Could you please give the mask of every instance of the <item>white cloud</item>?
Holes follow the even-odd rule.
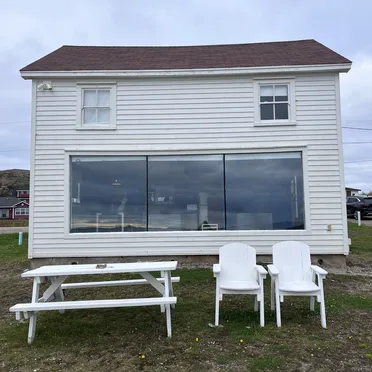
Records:
[[[354,59],[351,70],[346,74],[341,74],[341,99],[343,116],[345,120],[368,120],[368,125],[372,124],[371,116],[372,110],[372,55],[357,55]]]

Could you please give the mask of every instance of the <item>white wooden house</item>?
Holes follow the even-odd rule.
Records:
[[[29,258],[47,258],[178,255],[217,255],[219,247],[230,242],[242,242],[254,246],[259,254],[271,254],[272,245],[283,240],[300,240],[309,245],[313,254],[343,255],[348,253],[341,127],[339,73],[350,70],[352,62],[314,40],[231,45],[176,47],[110,47],[64,46],[22,69],[22,78],[32,80],[31,210],[29,244]]]

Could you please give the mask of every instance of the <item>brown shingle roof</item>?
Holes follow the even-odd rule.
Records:
[[[84,46],[63,46],[49,54],[23,68],[21,71],[53,71],[96,70],[147,70],[221,68],[246,67],[283,66],[308,65],[337,64],[352,63],[349,60],[314,40],[300,40],[294,41],[222,45],[148,47]]]

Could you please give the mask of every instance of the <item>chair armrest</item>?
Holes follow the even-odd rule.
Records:
[[[257,265],[255,266],[257,270],[260,275],[264,276],[264,279],[268,273],[264,267],[260,265]]]
[[[325,277],[328,273],[327,271],[320,267],[316,265],[311,265],[311,269],[318,275],[320,275]]]
[[[214,264],[213,266],[213,270],[214,276],[216,276],[220,274],[221,270],[221,265],[219,264]]]
[[[268,264],[268,271],[271,277],[272,276],[277,276],[279,275],[279,271],[278,270],[274,265],[270,264],[269,266]]]

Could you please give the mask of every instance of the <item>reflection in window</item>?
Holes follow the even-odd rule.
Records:
[[[227,230],[250,230],[254,229],[267,230],[304,229],[304,206],[303,183],[301,152],[279,153],[225,155],[226,185],[226,198]]]
[[[223,168],[223,155],[205,156],[148,156],[148,231],[161,231],[210,230],[219,230],[224,229],[224,191]]]
[[[305,229],[302,160],[301,152],[279,153],[208,155],[156,156],[133,156],[71,157],[71,225],[70,232],[126,232],[151,231],[271,230]]]
[[[71,232],[95,232],[146,231],[146,157],[71,157]]]

